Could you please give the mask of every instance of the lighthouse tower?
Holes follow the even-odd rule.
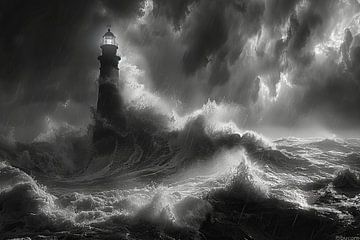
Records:
[[[116,55],[118,47],[115,40],[116,38],[114,34],[109,30],[103,35],[102,43],[100,47],[102,51],[102,55],[97,58],[100,62],[100,75],[98,81],[99,87],[98,91],[97,112],[101,117],[106,119],[109,123],[119,126],[120,122],[117,122],[122,115],[122,105],[121,98],[119,92],[119,72],[118,63],[121,58]]]
[[[101,46],[100,46],[102,53],[98,58],[100,65],[100,74],[98,80],[98,96],[96,109],[95,128],[93,134],[93,141],[98,144],[111,146],[110,142],[114,142],[119,134],[123,133],[126,128],[126,122],[123,110],[123,104],[120,93],[121,84],[119,80],[119,71],[118,64],[121,58],[117,54],[117,50],[118,48],[115,35],[109,29],[103,36]]]

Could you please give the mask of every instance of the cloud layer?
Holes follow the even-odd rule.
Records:
[[[181,111],[187,112],[200,107],[210,99],[235,103],[243,107],[247,114],[244,127],[252,127],[260,125],[278,125],[295,127],[303,121],[311,119],[327,127],[336,129],[355,128],[360,122],[360,18],[360,5],[358,1],[322,0],[225,0],[178,0],[170,1],[160,0],[92,1],[64,1],[55,4],[48,1],[1,1],[0,26],[3,31],[0,37],[0,47],[2,54],[0,74],[0,105],[2,126],[15,126],[17,139],[30,140],[43,130],[45,116],[77,126],[84,126],[89,120],[88,108],[96,102],[96,90],[98,43],[107,24],[111,23],[120,43],[120,52],[125,60],[136,65],[145,72],[144,83],[150,89],[170,98],[174,98],[181,102]]]

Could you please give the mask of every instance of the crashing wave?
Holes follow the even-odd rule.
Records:
[[[26,232],[40,231],[46,229],[55,229],[61,226],[63,228],[70,224],[70,217],[68,213],[57,208],[55,203],[56,197],[48,193],[45,188],[41,186],[28,175],[20,170],[4,163],[0,163],[0,180],[1,184],[0,193],[0,232],[5,233],[10,236],[20,230]]]
[[[336,190],[337,189],[347,191],[352,191],[356,190],[359,191],[360,189],[360,175],[358,172],[349,170],[350,169],[346,169],[341,171],[340,171],[333,180],[333,184]]]
[[[348,154],[345,158],[344,161],[348,164],[350,168],[353,168],[357,170],[360,170],[360,154],[358,153],[350,153],[352,154]]]

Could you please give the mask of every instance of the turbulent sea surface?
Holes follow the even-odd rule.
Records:
[[[22,238],[27,239],[334,239],[338,236],[356,236],[360,231],[360,139],[309,139],[287,138],[270,141],[254,132],[225,128],[210,129],[206,119],[201,116],[192,117],[182,128],[161,133],[155,131],[145,134],[131,134],[124,138],[124,144],[120,143],[110,156],[91,157],[91,146],[87,136],[60,136],[50,141],[38,141],[30,144],[10,143],[4,140],[1,144],[0,157],[0,239]]]

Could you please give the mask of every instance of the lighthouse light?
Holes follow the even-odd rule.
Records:
[[[108,31],[104,34],[102,42],[102,45],[117,45],[115,39],[116,38],[114,34],[110,31],[110,29],[108,29]]]
[[[112,37],[104,37],[103,42],[103,44],[115,45],[115,39]]]

